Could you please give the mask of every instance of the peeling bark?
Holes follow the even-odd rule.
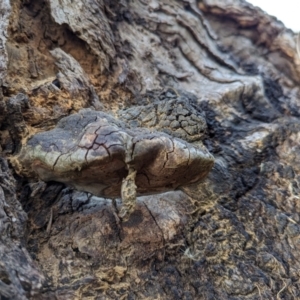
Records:
[[[0,4],[0,103],[0,294],[3,299],[253,299],[300,299],[299,272],[299,236],[300,232],[299,183],[300,160],[298,153],[300,139],[299,70],[300,59],[297,55],[294,34],[275,19],[244,1],[194,0],[108,1],[102,0],[48,1],[14,0]],[[176,180],[170,175],[164,182],[161,175],[155,175],[164,193],[157,194],[151,181],[151,168],[145,167],[154,150],[146,143],[137,173],[128,160],[128,148],[121,156],[122,167],[109,174],[111,163],[100,172],[93,173],[93,163],[88,166],[84,175],[75,172],[76,166],[71,161],[65,166],[71,173],[63,180],[53,171],[64,163],[57,161],[54,167],[45,157],[52,151],[71,153],[88,130],[79,121],[59,136],[60,124],[81,115],[83,111],[106,118],[110,126],[116,126],[116,132],[134,136],[147,135],[160,145],[181,140],[190,150],[205,146],[215,158],[215,164],[206,179],[192,183],[179,176]],[[31,176],[37,169],[32,158],[41,155],[35,148],[39,143],[48,176],[38,179]],[[123,214],[120,194],[125,199],[136,199],[135,183],[141,194],[135,203],[128,201],[125,208],[132,212],[126,221],[118,217]],[[91,188],[93,179],[96,187],[103,181],[112,193],[97,193]],[[193,164],[187,170],[188,176],[201,175],[198,166]],[[162,157],[167,157],[171,150],[162,150]],[[86,186],[77,190],[75,180]],[[164,164],[159,156],[154,165]],[[24,167],[30,171],[18,173]]]

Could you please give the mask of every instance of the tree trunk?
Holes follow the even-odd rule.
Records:
[[[242,0],[160,0],[107,1],[103,0],[3,0],[0,4],[0,295],[2,299],[300,299],[300,203],[300,153],[300,106],[299,102],[300,60],[297,54],[295,36],[278,21]],[[101,118],[107,118],[134,136],[148,137],[141,169],[136,178],[138,196],[126,220],[119,219],[122,206],[120,196],[121,180],[104,196],[91,193],[102,181],[113,182],[114,178],[93,176],[93,163],[88,166],[84,163],[61,180],[61,174],[41,177],[34,156],[40,148],[29,149],[31,137],[45,137],[49,153],[56,147],[59,152],[77,139],[76,135],[55,135],[62,123],[67,124],[69,115],[82,116],[87,110]],[[149,178],[148,158],[154,157],[158,146],[149,149],[152,139],[165,145],[167,138],[173,142],[173,149],[166,152],[165,168],[174,155],[174,165],[168,168],[175,174],[184,163],[187,171],[176,180],[166,175],[166,182],[159,178],[160,190]],[[192,149],[207,149],[214,157],[214,165],[206,178],[199,181],[212,167],[201,163],[196,182],[187,184],[185,180],[196,165],[191,158]],[[188,162],[181,155],[175,156],[176,150],[190,149]],[[125,170],[115,176],[127,177]],[[58,161],[46,171],[51,173]],[[162,161],[156,158],[155,166]],[[89,131],[83,125],[82,132]]]

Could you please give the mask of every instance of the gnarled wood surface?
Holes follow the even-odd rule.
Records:
[[[153,0],[117,1],[95,0],[53,1],[10,0],[0,3],[0,84],[0,294],[3,299],[272,299],[300,299],[299,273],[300,199],[300,160],[298,151],[300,139],[299,60],[296,51],[294,34],[275,19],[243,1],[219,0]],[[110,119],[135,132],[151,131],[157,140],[166,138],[182,142],[192,149],[205,146],[215,158],[214,166],[206,179],[192,184],[180,183],[180,190],[173,191],[167,183],[161,184],[168,192],[157,194],[141,183],[140,189],[151,194],[139,197],[127,222],[120,222],[121,200],[88,193],[90,172],[84,178],[85,192],[70,187],[74,180],[66,180],[43,182],[19,171],[24,167],[18,155],[30,155],[29,143],[37,137],[44,137],[50,145],[57,135],[50,139],[49,133],[57,131],[62,121],[74,117],[81,109]],[[135,196],[132,186],[133,176],[123,184],[128,199]],[[109,175],[105,181],[115,180]],[[57,176],[43,179],[57,180]]]

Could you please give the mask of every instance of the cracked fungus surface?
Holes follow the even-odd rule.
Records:
[[[23,169],[35,173],[44,181],[56,181],[65,183],[78,189],[90,192],[95,195],[113,197],[120,196],[122,181],[127,175],[129,167],[137,171],[135,181],[138,194],[150,194],[175,189],[183,185],[199,181],[208,174],[214,163],[214,159],[204,146],[194,145],[180,139],[172,137],[162,132],[152,132],[143,128],[137,128],[131,129],[122,122],[105,113],[84,109],[78,113],[62,119],[53,130],[37,134],[31,138],[23,148],[19,156]]]

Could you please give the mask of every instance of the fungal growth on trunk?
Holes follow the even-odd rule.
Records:
[[[161,132],[149,131],[148,129],[136,127],[132,129],[125,124],[106,113],[83,108],[79,113],[63,118],[53,130],[34,135],[22,149],[18,157],[23,169],[23,173],[35,174],[44,181],[55,181],[62,182],[79,190],[86,191],[98,196],[115,197],[122,197],[123,206],[119,216],[124,219],[133,211],[136,195],[153,194],[176,189],[180,186],[196,182],[204,178],[208,174],[214,163],[214,159],[204,146],[194,145]]]

